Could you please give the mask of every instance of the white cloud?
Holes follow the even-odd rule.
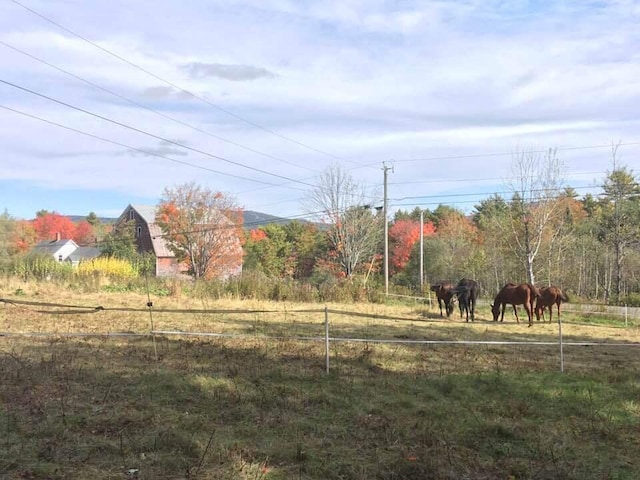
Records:
[[[136,107],[0,45],[0,77],[166,138],[181,138],[191,146],[284,177],[306,179],[336,159],[300,146],[300,142],[354,163],[378,166],[353,170],[364,182],[381,183],[380,161],[511,151],[519,144],[577,146],[636,140],[640,99],[639,8],[633,1],[539,3],[470,0],[464,1],[404,2],[358,0],[317,2],[240,0],[134,3],[117,0],[113,2],[33,2],[30,6],[157,76],[153,78],[11,4],[0,5],[0,40],[175,118],[285,162],[226,143]],[[56,159],[58,188],[93,188],[158,196],[165,184],[191,180],[217,183],[224,191],[249,192],[262,184],[225,177],[157,158],[113,155],[124,150],[0,110],[0,138],[9,161],[0,164],[0,182],[18,179],[47,184],[47,162]],[[281,185],[284,180],[159,143],[155,140],[0,84],[0,103],[131,145],[253,179]],[[398,196],[404,196],[402,189],[434,189],[433,185],[402,187],[402,179],[460,178],[459,171],[481,173],[489,162],[498,175],[509,170],[508,156],[451,163],[397,164]],[[282,213],[298,213],[293,201],[301,192],[276,187],[245,194],[250,208],[259,210],[260,204],[282,205]],[[566,154],[569,168],[597,167],[607,162],[607,149],[586,155]],[[191,91],[215,106],[201,102],[175,86]],[[456,182],[439,186],[439,191],[455,188]],[[268,131],[297,140],[292,143]],[[631,168],[637,156],[628,155]]]

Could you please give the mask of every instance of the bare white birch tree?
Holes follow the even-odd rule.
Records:
[[[519,151],[513,156],[511,177],[507,181],[507,187],[513,195],[510,209],[508,211],[508,235],[513,249],[526,268],[528,282],[535,284],[535,275],[534,262],[544,241],[553,239],[557,232],[551,230],[557,228],[558,223],[553,221],[555,216],[560,210],[559,198],[562,192],[564,181],[564,165],[558,158],[554,149],[549,149],[545,154],[534,151]]]
[[[338,164],[330,165],[319,177],[317,184],[310,192],[305,202],[306,209],[310,212],[319,213],[323,222],[327,224],[329,241],[336,255],[336,259],[346,277],[351,278],[362,261],[367,262],[376,251],[382,238],[383,225],[381,215],[372,214],[372,208],[380,200],[378,195],[370,194],[364,186],[357,183],[349,173]]]

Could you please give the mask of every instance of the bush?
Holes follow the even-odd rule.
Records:
[[[77,275],[81,277],[97,277],[104,276],[113,281],[119,281],[128,280],[138,277],[138,272],[130,262],[120,259],[112,257],[100,257],[93,259],[84,261],[79,264],[76,271]]]
[[[636,292],[632,292],[634,293],[630,293],[624,298],[622,303],[632,307],[640,307],[640,293]]]

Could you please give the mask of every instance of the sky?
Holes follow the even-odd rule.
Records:
[[[597,193],[612,165],[611,145],[618,144],[616,163],[640,172],[640,2],[629,0],[569,0],[556,2],[516,0],[326,0],[191,0],[186,3],[166,0],[2,0],[0,6],[0,208],[17,218],[33,218],[40,209],[71,215],[117,216],[130,204],[157,204],[164,189],[191,182],[231,196],[245,209],[286,217],[306,217],[309,195],[322,173],[338,164],[372,195],[372,204],[381,203],[383,169],[387,166],[389,211],[434,208],[441,203],[470,212],[479,201],[494,193],[506,195],[517,153],[555,151],[563,166],[564,183],[580,194]]]

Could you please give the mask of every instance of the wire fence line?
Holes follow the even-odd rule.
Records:
[[[24,337],[40,337],[44,338],[59,337],[79,338],[94,337],[130,337],[134,338],[149,337],[154,335],[204,337],[265,340],[294,341],[305,341],[318,342],[325,341],[326,337],[320,336],[249,335],[245,334],[205,332],[196,332],[176,330],[155,330],[145,333],[121,332],[95,333],[81,332],[66,332],[62,333],[50,332],[0,332],[0,336],[17,338]],[[425,345],[484,345],[507,346],[557,346],[558,342],[552,341],[487,340],[429,340],[407,339],[376,338],[338,337],[328,336],[329,342],[356,343],[388,344]],[[563,342],[565,346],[587,347],[596,346],[619,347],[640,347],[640,342],[582,342]]]
[[[10,338],[21,337],[49,338],[54,337],[105,337],[140,338],[161,336],[188,336],[192,337],[292,341],[324,342],[326,370],[329,374],[330,343],[351,343],[466,346],[483,345],[508,346],[560,346],[560,370],[564,372],[564,347],[639,347],[640,343],[628,342],[620,342],[564,341],[562,333],[562,320],[558,318],[558,341],[486,340],[439,340],[399,338],[368,338],[353,336],[331,336],[329,315],[335,315],[378,320],[419,322],[426,321],[419,318],[413,318],[331,309],[326,306],[322,308],[284,310],[274,309],[154,309],[151,300],[147,304],[147,308],[88,306],[40,302],[0,298],[0,303],[22,309],[45,314],[75,314],[117,312],[144,312],[190,314],[255,314],[324,313],[324,335],[272,335],[258,334],[171,330],[156,330],[153,325],[145,332],[0,332],[0,337]],[[39,307],[61,308],[66,310],[38,310]],[[435,320],[439,323],[450,323],[450,320]]]
[[[61,311],[57,310],[45,311],[35,310],[41,313],[50,313],[61,314],[70,313],[74,314],[81,313],[114,312],[148,312],[150,307],[107,307],[100,305],[73,305],[60,303],[42,302],[4,298],[0,298],[0,303],[11,305],[17,305],[56,308],[65,308],[74,310]],[[609,305],[568,303],[572,308],[562,308],[562,313],[614,316],[619,316],[631,319],[640,319],[640,307]],[[282,310],[270,309],[183,309],[157,308],[153,307],[154,313],[200,314],[230,314],[243,313],[247,314],[268,313],[282,313]],[[341,311],[330,309],[329,313],[394,320],[416,320],[403,317],[395,317],[357,312],[346,310]],[[287,310],[288,313],[323,313],[325,308],[306,308],[302,309]],[[431,298],[406,295],[388,294],[392,297],[405,298],[425,301],[429,303]],[[488,306],[491,301],[485,300],[478,300],[478,305]]]

